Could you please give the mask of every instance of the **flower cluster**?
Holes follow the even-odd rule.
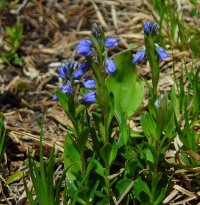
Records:
[[[92,52],[95,51],[93,44],[92,46],[92,41],[89,39],[83,39],[85,40],[81,40],[79,44],[77,46],[77,51],[78,55],[87,57],[90,56],[91,56]],[[106,56],[105,69],[108,74],[112,74],[115,73],[116,69],[116,66],[113,60],[107,57]],[[107,37],[104,41],[104,43],[105,47],[109,49],[110,48],[117,46],[119,44],[119,40],[115,38],[111,37]],[[95,32],[95,37],[99,35],[96,34],[98,33],[93,31],[94,34]],[[105,56],[105,53],[104,54]]]
[[[96,93],[95,89],[96,85],[95,79],[91,77],[89,78],[84,78],[85,75],[89,70],[91,66],[91,62],[93,61],[93,56],[95,56],[95,46],[93,45],[93,41],[89,39],[82,39],[76,47],[76,53],[81,56],[83,56],[86,58],[86,62],[84,62],[79,65],[79,63],[72,60],[68,62],[63,63],[62,65],[58,67],[58,71],[59,75],[62,79],[66,81],[64,85],[60,87],[61,92],[65,94],[70,94],[68,95],[74,94],[73,91],[74,86],[81,83],[82,87],[86,88],[87,89],[93,89],[93,90],[86,94],[82,96],[82,98],[81,102],[84,103],[95,103],[96,101]],[[98,24],[94,24],[92,28],[92,33],[93,35],[97,40],[100,45],[103,45],[103,49],[101,54],[104,58],[104,64],[106,73],[111,74],[115,73],[116,69],[116,66],[113,60],[107,57],[107,53],[105,49],[106,48],[108,49],[118,45],[119,41],[118,39],[112,37],[102,38],[100,28],[96,25]],[[56,96],[54,94],[53,99],[54,101],[58,100]]]
[[[147,20],[144,25],[144,31],[145,35],[157,35],[158,31],[158,27],[157,23],[154,23],[149,20]],[[169,57],[169,54],[161,47],[157,44],[155,42],[155,47],[156,47],[155,51],[160,60],[163,61],[168,57]],[[141,50],[136,53],[133,59],[133,63],[135,63],[135,64],[140,62],[144,59],[146,58],[146,49],[142,50]]]
[[[62,65],[58,67],[58,72],[60,77],[66,81],[66,83],[62,86],[60,88],[61,92],[65,94],[69,94],[69,95],[73,94],[72,84],[76,85],[78,84],[74,82],[77,81],[85,88],[88,89],[92,89],[96,87],[95,80],[92,78],[86,78],[82,80],[81,81],[81,77],[89,70],[89,67],[87,63],[85,62],[81,63],[80,67],[78,63],[79,62],[72,61],[68,61],[70,62],[66,62],[62,63]],[[82,100],[83,103],[93,103],[96,101],[94,91],[91,91],[90,93],[83,95]],[[56,95],[54,95],[52,100],[55,101],[57,101],[58,100]]]

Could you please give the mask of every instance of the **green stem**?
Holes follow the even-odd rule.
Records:
[[[85,176],[85,164],[84,151],[81,155],[81,159],[82,165],[81,170],[82,168],[81,173],[82,171],[82,176]]]
[[[157,92],[157,86],[158,84],[160,71],[159,66],[159,60],[155,53],[156,47],[154,43],[154,39],[153,36],[149,35],[150,36],[145,36],[145,41],[146,53],[151,69],[152,78],[153,92],[153,100],[156,100]]]
[[[108,177],[110,173],[110,171],[109,162],[106,162],[105,165],[106,171],[105,169],[106,173],[105,182],[106,187],[106,191],[109,196],[110,192],[110,186]]]

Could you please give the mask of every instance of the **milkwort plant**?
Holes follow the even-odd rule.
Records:
[[[58,68],[58,72],[61,78],[65,80],[64,86],[59,89],[53,99],[59,101],[63,107],[65,112],[74,126],[68,127],[69,131],[66,136],[64,156],[64,162],[67,178],[67,193],[73,201],[72,203],[91,204],[95,203],[104,204],[110,203],[113,190],[118,194],[119,200],[122,193],[117,190],[121,187],[117,185],[117,178],[110,178],[111,174],[120,170],[121,166],[115,165],[117,156],[122,157],[120,153],[131,143],[130,131],[127,127],[127,119],[137,111],[141,104],[143,99],[144,91],[143,83],[138,79],[135,66],[132,62],[132,55],[129,51],[117,56],[114,61],[109,56],[109,49],[118,45],[119,40],[112,37],[105,37],[103,31],[99,28],[97,24],[94,24],[91,31],[92,34],[90,39],[82,39],[76,48],[76,54],[86,59],[81,63],[75,62],[73,57]],[[116,121],[121,129],[114,134],[116,128]],[[93,102],[94,105],[91,113],[88,109]],[[125,172],[123,177],[127,178]],[[129,185],[125,181],[125,185]]]
[[[64,153],[63,158],[66,177],[64,196],[68,199],[67,204],[129,204],[134,202],[136,204],[151,204],[156,205],[161,204],[167,192],[168,186],[168,177],[165,172],[169,165],[165,161],[165,154],[176,134],[176,128],[182,133],[178,126],[177,114],[178,100],[179,100],[174,86],[168,94],[162,95],[158,89],[159,73],[159,62],[165,60],[169,55],[158,43],[158,25],[148,20],[144,25],[144,39],[145,49],[137,52],[133,58],[130,51],[126,51],[119,54],[114,60],[109,57],[109,49],[118,45],[119,40],[112,37],[105,37],[103,32],[97,24],[93,25],[90,38],[81,40],[71,58],[62,64],[58,69],[59,76],[64,80],[64,84],[59,89],[53,97],[53,101],[59,101],[70,121],[64,145]],[[144,95],[144,82],[138,78],[136,70],[136,65],[146,58],[150,63],[152,77],[152,86],[146,82],[149,92],[148,111],[141,116],[141,122],[142,132],[132,130],[129,125],[130,119],[139,109],[142,103]],[[80,62],[75,61],[76,55],[81,56],[84,60]],[[196,107],[194,111],[196,117]],[[37,199],[38,194],[35,191]]]

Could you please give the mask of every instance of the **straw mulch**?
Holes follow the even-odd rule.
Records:
[[[133,54],[138,50],[143,48],[143,23],[148,19],[154,20],[158,21],[160,17],[148,0],[140,0],[136,1],[130,0],[74,0],[70,1],[66,0],[24,0],[20,3],[13,3],[9,0],[1,13],[1,33],[3,38],[6,38],[5,26],[13,26],[17,22],[21,22],[24,27],[24,33],[19,52],[23,65],[15,67],[11,65],[7,66],[0,64],[0,110],[4,116],[9,138],[8,146],[6,150],[5,161],[7,164],[3,170],[5,175],[1,176],[0,195],[0,204],[16,204],[19,199],[25,195],[22,184],[17,182],[2,190],[3,185],[6,178],[17,170],[23,170],[25,166],[24,161],[26,159],[28,147],[33,149],[36,157],[38,156],[39,138],[39,125],[44,115],[45,117],[44,134],[44,148],[46,156],[56,140],[56,148],[63,153],[64,134],[67,130],[67,125],[69,122],[63,112],[62,108],[51,100],[55,91],[62,83],[58,78],[56,68],[60,64],[61,60],[69,58],[78,42],[89,35],[92,23],[95,22],[101,26],[105,32],[107,36],[112,36],[120,39],[120,45],[109,53],[113,56],[118,53],[131,48]],[[181,50],[178,43],[178,30],[173,42],[168,39],[170,30],[167,22],[164,22],[162,30],[167,48],[171,45],[173,49],[167,51],[172,55],[169,59],[161,64],[161,71],[159,87],[162,92],[169,90],[174,83],[173,76],[173,65],[178,78],[180,76],[180,72],[185,64],[190,68],[193,63],[200,66],[200,61],[192,61],[190,49]],[[199,191],[190,191],[192,185],[190,182],[195,174],[200,173],[200,167],[199,170],[176,170],[172,186],[169,194],[164,201],[164,204],[196,204],[200,195]],[[189,0],[177,0],[173,3],[179,16],[187,25],[194,25],[200,32],[200,20],[196,17],[191,17],[190,13],[194,7]],[[147,79],[151,82],[149,63],[137,67],[139,75]],[[168,153],[168,160],[173,160],[181,144],[178,140],[175,143],[175,149]],[[137,128],[139,118],[136,116],[134,124]],[[148,104],[145,99],[144,107]]]

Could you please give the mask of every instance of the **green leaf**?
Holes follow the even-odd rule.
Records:
[[[168,185],[168,177],[167,177],[163,175],[162,177],[162,173],[159,173],[153,178],[152,183],[152,190],[151,190],[153,197],[154,195],[153,199],[154,205],[158,205],[161,204],[161,203],[165,197],[167,191]]]
[[[127,145],[128,141],[129,143],[130,137],[130,130],[128,126],[127,127],[127,122],[128,118],[127,118],[126,114],[122,114],[121,112],[120,117],[118,114],[116,117],[119,124],[120,130],[120,135],[118,141],[118,146],[120,147],[124,145]],[[121,118],[118,118],[119,117]]]
[[[69,108],[69,95],[62,93],[59,89],[56,93],[56,95],[61,105],[64,109],[64,110],[68,112]]]
[[[101,150],[101,155],[105,163],[108,163],[109,165],[110,166],[115,159],[117,155],[117,151],[118,149],[117,144],[115,141],[113,144],[107,143],[109,144],[104,145]]]
[[[15,29],[15,39],[19,40],[18,41],[22,38],[23,32],[23,25],[22,24],[18,24]]]
[[[138,160],[130,159],[126,161],[125,166],[125,170],[127,174],[131,176],[131,178],[134,178],[135,176],[136,171],[138,167]]]
[[[6,27],[6,31],[10,36],[14,38],[15,36],[15,29],[11,27]]]
[[[126,113],[128,117],[129,116],[133,115],[138,109],[140,106],[142,102],[144,94],[144,87],[142,82],[137,79],[137,75],[135,66],[132,62],[132,55],[129,51],[121,54],[115,58],[115,62],[116,64],[117,70],[115,74],[111,75],[107,78],[106,83],[108,90],[113,93],[114,97],[115,114],[118,115],[121,113]]]
[[[76,108],[76,116],[77,116],[82,112],[85,110],[86,110],[86,106],[82,104],[79,104]]]
[[[22,176],[23,178],[23,171],[17,171],[9,177],[6,181],[5,186],[6,186],[17,180],[19,180]]]
[[[93,145],[93,151],[94,149],[96,153],[99,158],[101,158],[101,154],[100,151],[101,147],[101,143],[98,139],[96,132],[96,131],[92,126],[90,129],[90,134],[92,139]]]
[[[103,199],[96,203],[96,205],[110,205],[109,199],[106,197],[103,198]]]
[[[151,182],[151,194],[154,201],[155,195],[159,181],[161,180],[162,174],[161,172],[160,172],[156,174],[153,178]]]
[[[67,193],[73,198],[74,198],[77,191],[77,188],[75,184],[74,180],[67,180],[66,186],[67,188]]]
[[[117,192],[118,197],[119,199],[122,195],[127,189],[131,184],[133,181],[130,179],[124,179],[120,180],[117,184],[115,188]]]
[[[33,197],[28,188],[24,178],[23,177],[23,182],[25,189],[27,198],[30,204],[31,205],[36,205],[36,203],[33,198]]]
[[[155,162],[155,160],[154,154],[151,149],[147,148],[145,148],[144,151],[145,155],[146,153],[146,158],[148,162],[150,162],[153,166]]]
[[[4,127],[4,119],[2,115],[0,113],[0,163],[1,163],[3,156],[5,148],[5,143],[6,129]]]
[[[64,166],[65,170],[67,170],[66,174],[69,180],[74,180],[76,178],[74,174],[80,171],[81,169],[81,156],[77,149],[75,147],[73,143],[73,141],[71,141],[71,138],[69,134],[68,134],[65,141],[64,150]]]
[[[95,171],[95,172],[104,178],[105,178],[105,169],[101,164],[99,161],[95,160],[94,159],[95,166],[96,164]]]
[[[146,136],[150,144],[152,144],[152,140],[156,140],[157,138],[156,128],[156,124],[153,118],[149,113],[144,113],[146,114],[142,115],[141,120],[142,130],[143,128],[144,133]]]
[[[90,130],[87,126],[86,129],[85,127],[81,133],[80,133],[77,143],[77,147],[80,154],[82,154],[84,150],[88,137]]]
[[[100,152],[101,152],[102,159],[104,160],[105,164],[109,164],[110,160],[110,157],[112,149],[112,145],[109,143],[107,144],[106,144],[102,147]]]
[[[117,155],[118,147],[116,142],[114,142],[113,144],[112,142],[112,147],[110,155],[109,164],[110,166],[112,164],[115,159]]]
[[[60,196],[62,192],[61,193],[62,184],[65,178],[66,174],[66,171],[68,170],[64,170],[60,178],[56,187],[55,198],[55,204],[57,205],[61,204],[59,203],[60,201]],[[64,192],[64,200],[66,198],[66,194]],[[65,186],[65,191],[66,189],[66,184]]]
[[[158,195],[154,202],[154,205],[158,205],[161,204],[161,203],[163,200],[165,198],[168,187],[167,183],[166,185],[161,188],[157,189],[157,191]]]
[[[145,184],[147,183],[143,181],[141,176],[140,176],[135,180],[134,185],[133,194],[134,196],[140,203],[145,204],[150,201],[151,193],[149,188],[147,184]]]

